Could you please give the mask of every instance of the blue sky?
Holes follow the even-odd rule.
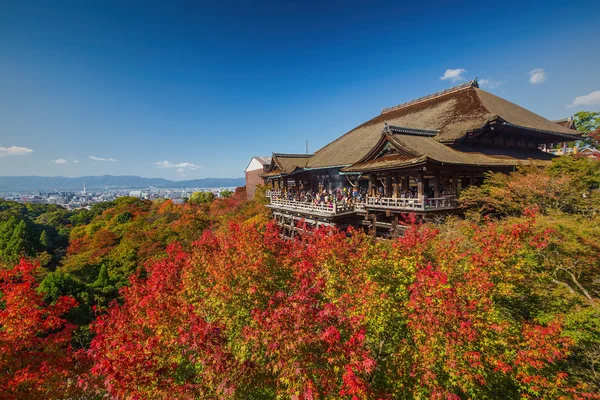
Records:
[[[484,3],[428,2],[406,5],[401,2],[305,1],[285,2],[201,2],[55,1],[0,0],[0,175],[134,175],[180,179],[241,176],[251,156],[281,152],[304,152],[306,139],[312,152],[379,113],[381,109],[438,91],[475,77],[488,81],[487,90],[551,119],[566,117],[581,109],[600,111],[600,1],[577,2],[535,1]]]

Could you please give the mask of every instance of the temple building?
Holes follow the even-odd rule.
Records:
[[[298,231],[297,224],[301,219],[312,225],[330,225],[344,228],[348,226],[363,227],[375,234],[384,236],[398,234],[401,227],[398,223],[400,215],[413,212],[425,218],[434,214],[459,212],[456,196],[463,188],[481,183],[487,171],[510,173],[520,164],[534,163],[541,165],[550,161],[554,156],[540,149],[544,146],[578,140],[580,134],[569,126],[548,120],[504,99],[482,90],[475,80],[443,91],[383,110],[381,114],[357,127],[312,154],[289,154],[273,153],[270,163],[261,176],[269,188],[270,206],[286,237],[293,237]]]

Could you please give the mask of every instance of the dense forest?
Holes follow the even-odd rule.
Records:
[[[600,162],[584,158],[560,157],[547,167],[521,167],[511,175],[489,174],[484,184],[461,192],[464,216],[424,223],[407,214],[405,237],[393,240],[377,240],[363,232],[320,229],[290,241],[281,239],[260,191],[249,201],[242,187],[227,198],[212,199],[198,194],[181,206],[168,201],[151,202],[127,197],[73,212],[58,207],[0,202],[0,397],[8,399],[76,398],[155,399],[219,398],[224,399],[415,399],[600,398]]]

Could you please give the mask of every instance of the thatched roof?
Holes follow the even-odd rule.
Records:
[[[261,175],[263,177],[269,177],[278,176],[282,174],[288,174],[296,170],[306,167],[308,160],[314,155],[310,154],[295,154],[273,153],[271,159],[271,163],[267,172]]]
[[[381,114],[352,130],[319,150],[307,163],[307,167],[314,168],[330,166],[351,165],[364,158],[379,141],[385,124],[407,127],[417,130],[437,131],[436,136],[428,142],[451,144],[464,137],[467,133],[481,128],[491,121],[500,119],[514,126],[537,131],[562,135],[573,135],[573,131],[546,119],[517,105],[478,88],[477,82],[473,81],[440,93],[384,110]],[[454,151],[444,146],[436,146],[439,152]],[[566,136],[564,142],[571,136]]]
[[[555,123],[568,129],[575,130],[577,129],[574,118],[573,117],[570,117],[566,118],[558,120],[554,120]]]
[[[490,167],[513,166],[523,163],[528,163],[530,158],[537,161],[547,161],[553,158],[551,154],[535,149],[502,148],[500,152],[498,148],[480,146],[460,145],[453,148],[441,143],[434,137],[421,134],[409,133],[394,133],[402,131],[392,126],[385,126],[379,141],[371,152],[357,163],[345,168],[344,171],[350,172],[357,171],[370,171],[402,167],[428,161],[449,165],[465,165]],[[378,158],[372,157],[388,141],[399,153]]]

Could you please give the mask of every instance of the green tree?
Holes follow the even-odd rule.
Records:
[[[93,298],[96,305],[100,307],[106,307],[113,299],[117,298],[118,294],[118,289],[114,286],[109,274],[106,264],[102,264],[97,278],[93,283],[87,286],[92,290],[93,294]]]
[[[116,220],[119,224],[127,223],[128,222],[133,218],[133,214],[127,211],[117,215]]]
[[[48,249],[50,246],[50,241],[46,229],[45,231],[44,229],[40,235],[39,241],[41,246],[46,249]]]
[[[220,191],[220,196],[224,198],[230,198],[233,194],[233,192],[229,190],[225,190],[221,192]]]
[[[597,148],[600,148],[600,138],[597,133],[600,128],[600,112],[581,111],[575,114],[575,123],[578,130],[579,131],[584,133],[583,144]]]
[[[24,256],[31,256],[31,247],[27,232],[27,226],[24,220],[22,220],[14,227],[4,250],[4,257],[8,262],[17,263],[19,259]]]
[[[76,282],[69,274],[58,271],[48,273],[44,279],[40,284],[38,288],[38,293],[45,293],[44,302],[53,303],[62,296],[71,296],[75,297],[82,289],[81,285]]]
[[[574,114],[575,122],[578,131],[588,134],[594,131],[600,127],[600,112],[581,111]]]
[[[201,191],[199,192],[194,192],[190,197],[188,201],[189,203],[196,204],[208,203],[212,202],[215,198],[215,195],[211,192]]]

